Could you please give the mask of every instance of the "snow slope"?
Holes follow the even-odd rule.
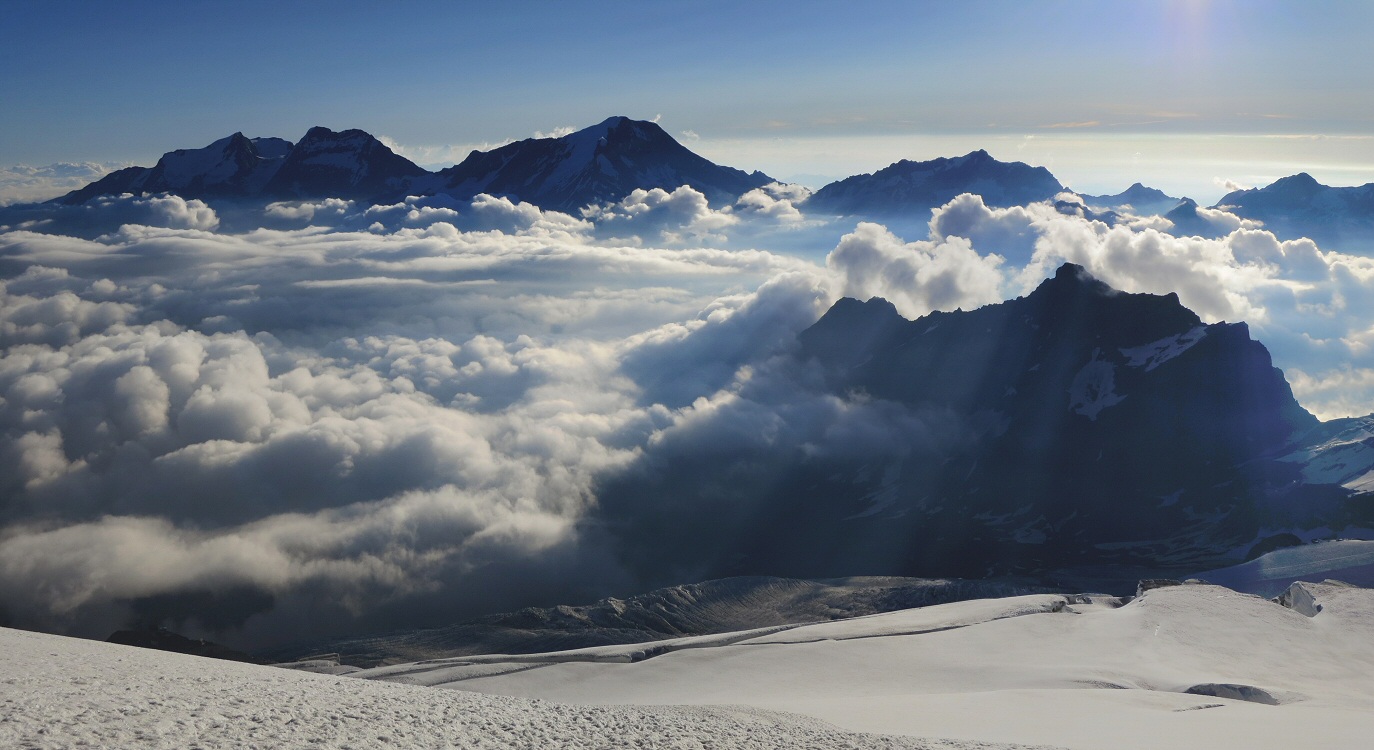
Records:
[[[1374,541],[1358,540],[1333,540],[1275,550],[1247,562],[1226,568],[1195,574],[1197,578],[1233,589],[1263,596],[1275,596],[1296,580],[1313,582],[1333,579],[1361,586],[1374,586]]]
[[[675,650],[635,662],[549,656],[542,664],[527,654],[519,668],[493,660],[462,673],[453,662],[431,666],[448,672],[449,679],[426,679],[424,663],[357,675],[449,686],[469,691],[596,704],[737,704],[809,715],[855,731],[946,737],[983,742],[1029,742],[1074,748],[1365,747],[1374,730],[1374,591],[1327,584],[1304,584],[1321,609],[1313,618],[1267,600],[1206,584],[1154,589],[1123,607],[1110,598],[1037,596],[959,603],[793,628]]]
[[[184,748],[307,747],[330,748],[708,748],[911,748],[947,749],[1004,747],[957,741],[931,741],[860,734],[840,730],[821,721],[748,707],[699,707],[575,706],[304,673],[0,628],[0,747],[34,749],[82,747],[119,748]]]

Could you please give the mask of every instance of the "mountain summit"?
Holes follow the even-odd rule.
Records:
[[[1112,195],[1081,195],[1088,205],[1102,207],[1118,212],[1122,212],[1128,209],[1136,215],[1163,215],[1177,207],[1182,199],[1170,196],[1159,190],[1145,186],[1139,182],[1135,182],[1123,192]]]
[[[796,365],[834,403],[873,415],[863,431],[889,429],[881,440],[854,435],[865,448],[850,450],[803,446],[783,468],[765,444],[757,456],[736,447],[730,456],[672,455],[677,464],[663,478],[632,474],[601,492],[602,507],[627,518],[620,506],[647,497],[671,498],[682,483],[696,488],[690,503],[664,500],[622,537],[644,569],[690,570],[709,576],[747,570],[804,577],[853,574],[979,577],[996,574],[1077,575],[1087,570],[1207,568],[1235,562],[1275,533],[1306,535],[1374,521],[1374,508],[1345,486],[1348,472],[1328,481],[1315,474],[1307,454],[1294,458],[1293,451],[1317,435],[1318,420],[1298,404],[1284,378],[1244,323],[1204,323],[1174,295],[1131,294],[1114,289],[1069,263],[1025,297],[969,311],[937,312],[908,321],[887,301],[842,299],[800,336]],[[709,527],[684,515],[688,508],[711,519]]]
[[[761,172],[748,173],[713,163],[682,146],[655,123],[616,117],[562,137],[527,139],[489,151],[474,151],[461,163],[433,174],[398,155],[372,135],[357,129],[336,132],[324,127],[311,128],[297,144],[278,138],[247,139],[240,132],[202,148],[167,152],[155,166],[122,169],[53,201],[75,205],[101,195],[174,193],[186,198],[217,198],[261,201],[334,197],[389,203],[411,194],[446,194],[463,201],[483,192],[570,213],[590,204],[618,201],[637,189],[694,187],[716,205],[733,203],[742,193],[775,181]]]
[[[1325,248],[1341,250],[1353,245],[1366,250],[1374,247],[1374,183],[1353,187],[1333,187],[1322,184],[1306,172],[1279,179],[1266,187],[1233,191],[1222,198],[1217,205],[1241,217],[1258,220],[1282,239],[1312,238]]]
[[[462,201],[480,193],[511,197],[549,209],[571,212],[593,203],[618,201],[637,188],[672,190],[685,184],[702,192],[714,204],[729,204],[749,190],[774,181],[762,172],[749,173],[715,164],[685,148],[655,123],[618,116],[562,137],[525,139],[487,152],[473,151],[463,162],[439,172],[439,183],[426,192],[445,193]]]
[[[173,193],[185,198],[261,199],[266,200],[336,197],[363,200],[383,192],[399,190],[411,180],[428,173],[362,130],[351,129],[336,133],[324,127],[314,127],[297,144],[278,138],[247,138],[239,132],[199,149],[180,149],[164,154],[153,168],[131,167],[117,171],[53,201],[76,206],[100,195],[129,193],[136,194]]]
[[[310,129],[285,157],[280,167],[263,189],[264,195],[279,199],[298,199],[327,196],[354,199],[368,199],[386,191],[402,189],[413,179],[429,174],[426,170],[398,155],[376,138],[362,130],[352,129],[338,132],[319,126]]]
[[[1032,167],[1021,162],[1000,162],[982,149],[960,157],[942,158],[921,162],[902,160],[874,173],[854,176],[824,186],[808,200],[810,208],[837,214],[875,215],[920,212],[943,205],[961,193],[979,194],[989,206],[1007,207],[1052,199],[1065,188],[1045,167]]]
[[[179,149],[164,154],[153,168],[131,167],[116,171],[88,185],[58,198],[56,202],[75,205],[101,195],[126,193],[141,194],[169,192],[188,198],[231,197],[258,194],[280,167],[293,146],[290,142],[277,138],[247,138],[240,131],[200,149]]]

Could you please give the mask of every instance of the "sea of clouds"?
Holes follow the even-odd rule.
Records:
[[[683,538],[709,539],[712,525],[748,510],[750,488],[771,481],[797,456],[904,455],[961,439],[962,426],[943,417],[829,393],[794,352],[796,336],[841,296],[887,298],[907,317],[993,303],[1027,293],[1064,262],[1076,262],[1110,285],[1129,292],[1174,293],[1207,321],[1246,321],[1285,371],[1303,405],[1325,418],[1374,412],[1374,260],[1275,236],[1221,211],[1202,211],[1213,237],[1175,237],[1161,217],[1127,217],[1112,227],[1050,203],[1000,210],[969,194],[901,226],[806,214],[806,189],[771,185],[719,209],[691,188],[641,191],[573,217],[502,198],[413,198],[385,207],[334,200],[241,207],[166,196],[101,198],[81,206],[14,205],[0,215],[0,623],[98,637],[126,625],[159,623],[251,647],[344,633],[433,625],[481,613],[635,592],[650,583],[691,580],[692,569],[657,570],[615,532],[661,504],[703,503],[702,526]]]

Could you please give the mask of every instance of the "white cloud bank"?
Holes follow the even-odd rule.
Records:
[[[1240,227],[1216,239],[1174,237],[1150,222],[1102,223],[1060,213],[1050,204],[995,210],[966,195],[933,213],[927,238],[903,239],[876,223],[844,227],[805,217],[805,193],[770,185],[726,209],[713,209],[692,189],[640,191],[579,218],[487,195],[465,203],[430,197],[370,208],[343,201],[275,204],[252,217],[173,197],[112,198],[7,224],[0,236],[0,518],[0,621],[99,636],[132,621],[158,620],[252,644],[359,629],[442,623],[462,615],[609,592],[632,584],[589,520],[607,480],[626,470],[656,471],[648,457],[717,455],[724,449],[778,458],[869,450],[923,450],[958,438],[960,427],[927,415],[896,413],[822,392],[789,355],[796,336],[841,295],[886,297],[908,316],[987,304],[1027,292],[1065,260],[1081,264],[1106,282],[1127,291],[1172,292],[1208,320],[1245,320],[1285,367],[1303,404],[1326,416],[1374,411],[1374,262]],[[758,243],[785,235],[789,247],[826,242],[827,258],[757,249]]]
[[[0,207],[17,203],[29,203],[49,200],[86,185],[125,165],[107,163],[78,162],[74,163],[58,163],[41,166],[17,165],[0,169]]]

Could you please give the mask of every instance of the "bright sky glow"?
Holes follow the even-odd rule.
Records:
[[[997,156],[1042,163],[1080,191],[1118,191],[1135,179],[1207,201],[1225,192],[1214,181],[1255,183],[1305,169],[1332,185],[1374,182],[1374,99],[1367,94],[1374,75],[1374,5],[1364,3],[1176,0],[1156,3],[1025,2],[913,3],[729,2],[641,3],[621,2],[406,3],[144,2],[132,5],[13,0],[0,27],[0,133],[0,165],[90,160],[151,163],[166,149],[201,146],[232,131],[297,139],[309,126],[358,127],[389,138],[422,164],[452,164],[472,148],[596,122],[612,114],[654,118],[702,153],[738,167],[814,184],[883,166],[900,158],[926,159],[986,147]]]

